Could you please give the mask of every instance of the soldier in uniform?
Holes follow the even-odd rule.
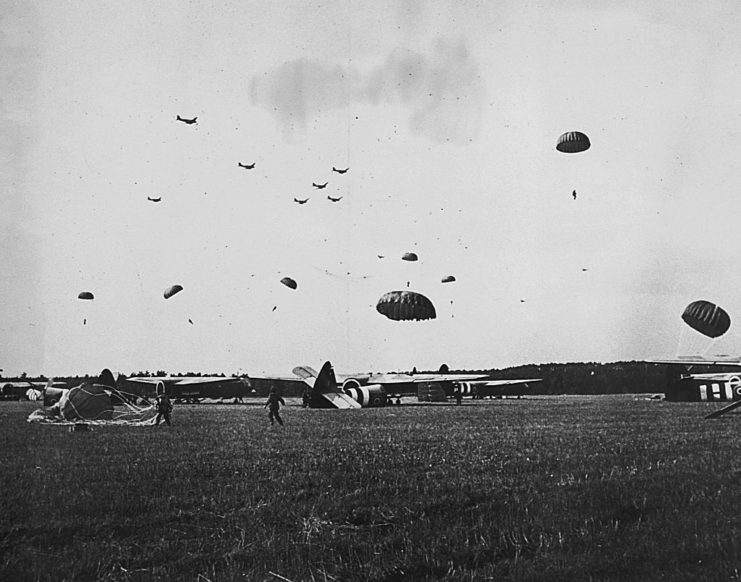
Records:
[[[461,387],[457,386],[454,391],[454,397],[456,401],[456,405],[459,406],[461,405],[463,396]]]
[[[158,396],[156,401],[157,405],[157,413],[155,425],[159,425],[162,418],[163,418],[168,426],[172,426],[171,425],[170,413],[173,407],[167,394],[163,393]]]
[[[271,387],[268,399],[264,407],[269,407],[269,418],[272,426],[275,419],[280,425],[284,424],[279,414],[279,408],[282,403],[285,407],[285,402],[280,395],[277,394],[275,387]]]

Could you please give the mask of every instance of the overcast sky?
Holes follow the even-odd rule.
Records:
[[[95,373],[104,367],[126,373],[141,370],[268,373],[288,375],[294,366],[332,360],[339,372],[403,369],[502,367],[527,363],[619,360],[671,356],[704,340],[683,329],[682,311],[691,300],[708,299],[741,318],[741,176],[741,4],[729,2],[490,2],[434,1],[230,2],[4,1],[0,13],[0,184],[0,365],[6,375]],[[437,306],[437,319],[422,322],[391,322],[375,310],[376,300],[388,290],[408,289],[425,294]],[[560,134],[575,130],[588,134],[593,147],[580,154],[562,154],[554,148]],[[741,354],[741,330],[734,324],[711,351]],[[175,283],[185,290],[166,301],[162,291]],[[298,281],[296,291],[279,283],[285,275]],[[407,250],[419,254],[417,263],[400,260]],[[176,121],[176,115],[199,118],[193,126]],[[76,299],[81,290],[95,293],[93,302]]]

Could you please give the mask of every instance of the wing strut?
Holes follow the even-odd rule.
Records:
[[[705,419],[712,419],[717,418],[741,406],[741,400],[735,401],[728,405],[724,407],[705,416]]]

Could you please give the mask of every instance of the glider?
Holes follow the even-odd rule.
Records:
[[[190,119],[183,118],[179,115],[177,115],[176,119],[184,123],[189,125],[196,124],[197,122],[197,117]]]
[[[250,395],[252,389],[246,381],[241,378],[216,376],[212,377],[202,376],[192,377],[163,376],[159,377],[131,377],[123,381],[131,392],[136,392],[139,396],[152,397],[164,393],[174,400],[196,403],[205,398],[212,399],[223,399],[240,398]]]
[[[304,380],[307,387],[307,403],[310,408],[340,408],[355,409],[363,407],[378,407],[387,405],[393,396],[416,395],[421,399],[446,401],[456,390],[460,390],[466,395],[480,398],[489,394],[482,388],[487,386],[491,393],[496,395],[497,388],[503,396],[507,387],[512,387],[512,391],[519,395],[527,384],[542,381],[538,379],[508,380],[480,380],[487,375],[477,374],[450,374],[442,365],[440,373],[433,374],[402,373],[356,374],[340,376],[339,382],[330,362],[325,362],[319,373],[309,366],[299,366],[293,369],[293,373]]]

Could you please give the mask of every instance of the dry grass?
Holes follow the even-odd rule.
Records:
[[[478,580],[727,580],[741,577],[741,417],[703,421],[706,405],[666,403],[608,396],[543,398],[444,405],[407,406],[357,411],[305,410],[293,405],[284,410],[285,427],[271,427],[261,406],[175,406],[173,427],[102,427],[88,433],[69,433],[64,427],[27,425],[32,403],[0,403],[1,510],[0,515],[0,580],[280,580]]]

